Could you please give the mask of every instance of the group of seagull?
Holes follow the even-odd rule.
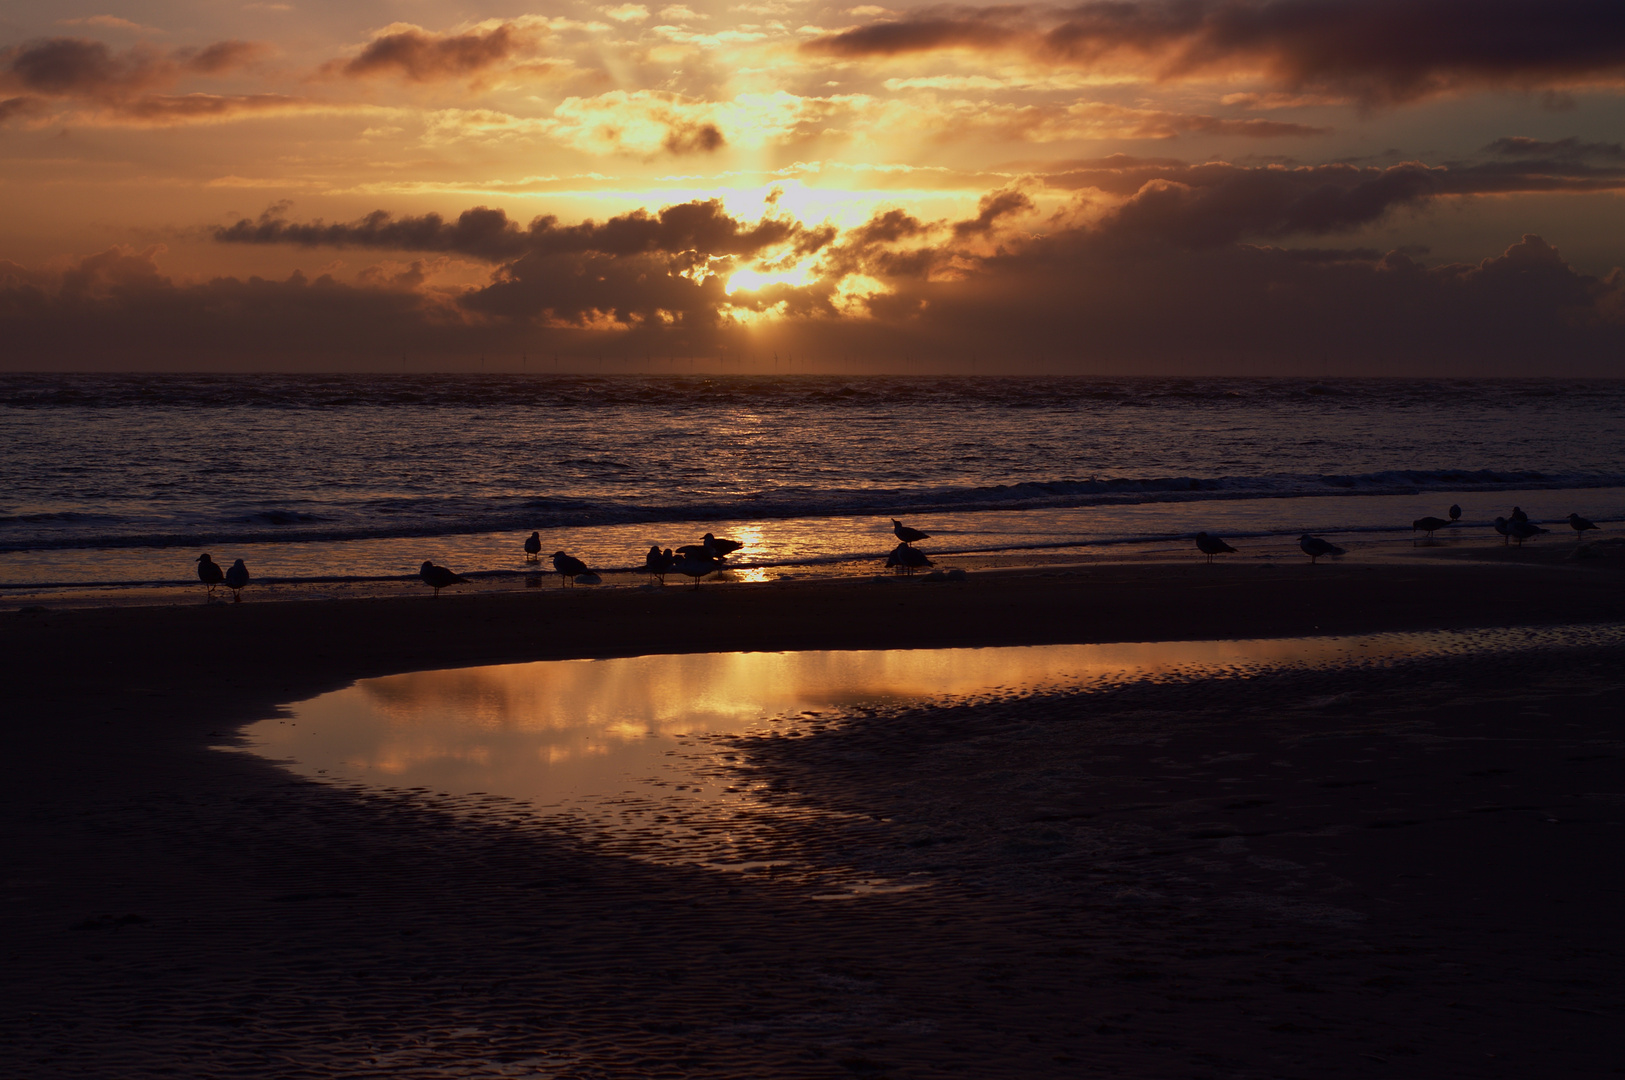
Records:
[[[241,602],[241,590],[249,583],[250,577],[243,559],[236,559],[231,567],[223,571],[212,559],[210,554],[204,553],[196,560],[198,577],[207,588],[207,598],[212,600],[216,588],[222,584],[233,593],[233,602]]]
[[[708,532],[699,543],[663,549],[653,544],[645,556],[644,571],[663,585],[667,574],[673,572],[693,579],[696,590],[701,579],[723,568],[725,557],[744,546],[740,541],[719,538]],[[887,556],[886,567],[904,575],[934,565],[929,557],[913,545],[931,535],[892,519],[893,532],[900,542]],[[208,553],[197,558],[197,573],[212,600],[216,587],[223,585],[232,591],[234,602],[241,602],[241,591],[249,581],[249,574],[242,558],[223,571]],[[1506,543],[1523,541],[1550,531],[1535,524],[1521,508],[1514,506],[1509,517],[1496,517],[1492,525]],[[561,550],[551,556],[552,565],[561,578],[561,585],[598,584],[601,580],[584,561]],[[419,578],[433,589],[435,598],[443,587],[468,583],[468,579],[443,566],[425,560],[419,570]],[[1324,539],[1305,533],[1298,538],[1300,548],[1314,565],[1321,556],[1342,556],[1347,550]],[[1448,519],[1426,516],[1413,521],[1413,532],[1420,530],[1431,538],[1436,530],[1459,524],[1462,512],[1459,504],[1448,508]],[[1237,551],[1220,537],[1203,531],[1195,534],[1195,544],[1210,565],[1216,555]],[[527,563],[539,561],[542,542],[538,531],[533,531],[523,544]],[[1567,518],[1578,539],[1597,525],[1573,512]]]
[[[1534,524],[1520,508],[1515,506],[1509,518],[1496,517],[1492,525],[1498,533],[1502,535],[1504,545],[1515,540],[1520,548],[1524,540],[1549,531]],[[1571,513],[1568,517],[1568,523],[1575,533],[1577,541],[1582,537],[1585,531],[1598,529],[1594,523],[1576,513]]]
[[[1503,538],[1504,545],[1514,541],[1521,547],[1523,541],[1551,531],[1537,525],[1529,520],[1527,513],[1517,506],[1513,506],[1510,516],[1494,518],[1493,527]],[[1413,522],[1413,531],[1422,529],[1430,539],[1436,530],[1458,524],[1462,513],[1459,505],[1452,505],[1449,509],[1449,521],[1428,515]],[[1585,531],[1598,529],[1594,523],[1576,513],[1569,513],[1567,521],[1579,540]]]
[[[1492,525],[1508,544],[1515,539],[1520,548],[1524,540],[1551,531],[1533,523],[1520,507],[1514,506],[1510,517],[1496,517]],[[1312,565],[1322,556],[1339,556],[1346,553],[1345,549],[1319,537],[1304,533],[1299,538],[1300,549],[1311,558]],[[1459,524],[1462,512],[1458,504],[1448,508],[1449,520],[1427,515],[1413,522],[1413,531],[1421,530],[1431,539],[1436,530]],[[1215,555],[1236,552],[1234,548],[1217,536],[1203,531],[1195,535],[1196,546],[1211,565]],[[1568,515],[1568,523],[1575,532],[1577,541],[1586,531],[1599,528],[1594,523],[1576,513]]]
[[[656,543],[646,553],[644,571],[663,585],[667,574],[673,572],[692,578],[696,589],[701,578],[722,569],[725,557],[744,546],[742,542],[718,537],[708,531],[699,543],[663,549]],[[561,585],[576,583],[597,584],[601,580],[582,560],[559,550],[551,556],[552,564],[561,577]],[[533,532],[523,545],[528,561],[538,561],[541,547],[539,532]]]
[[[701,579],[724,568],[726,557],[744,546],[740,541],[717,537],[708,531],[698,543],[663,549],[657,544],[651,546],[645,557],[644,572],[663,585],[667,574],[674,573],[693,579],[693,587],[697,589]],[[923,552],[912,546],[917,541],[929,538],[929,534],[892,519],[893,531],[900,542],[887,558],[886,566],[907,574],[934,564]],[[561,579],[561,586],[582,583],[598,584],[601,579],[580,559],[560,550],[551,555],[551,563]],[[438,594],[440,589],[456,584],[466,584],[468,579],[445,567],[424,561],[418,576]],[[539,531],[534,531],[522,544],[527,562],[539,562],[542,545]]]
[[[674,549],[661,549],[658,544],[651,546],[645,557],[645,572],[663,585],[667,573],[673,572],[692,578],[696,590],[701,579],[722,569],[725,557],[744,546],[740,541],[716,537],[708,531],[699,544],[684,545]]]

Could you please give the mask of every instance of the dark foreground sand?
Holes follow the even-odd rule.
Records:
[[[762,793],[737,828],[767,865],[740,875],[649,862],[636,834],[608,846],[526,818],[511,803],[424,793],[362,795],[300,780],[248,755],[213,751],[239,724],[365,675],[476,663],[662,651],[998,644],[1262,636],[1625,619],[1625,581],[1616,562],[1485,565],[1460,559],[1415,566],[1108,566],[943,583],[854,581],[644,592],[541,591],[528,594],[0,615],[8,699],[0,729],[0,1075],[11,1077],[1029,1077],[1593,1076],[1625,1072],[1625,721],[1622,650],[1531,651],[1510,659],[1437,661],[1363,673],[1310,673],[810,720],[797,737],[737,740],[737,781]],[[843,888],[867,880],[922,887],[855,897]]]

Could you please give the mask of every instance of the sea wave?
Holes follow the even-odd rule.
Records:
[[[575,375],[546,372],[487,374],[228,375],[224,374],[0,374],[0,409],[26,410],[135,409],[184,410],[241,409],[483,409],[494,405],[555,411],[641,408],[708,408],[733,405],[755,408],[886,409],[922,406],[1069,410],[1107,406],[1177,410],[1204,403],[1299,403],[1319,410],[1378,404],[1391,409],[1431,410],[1466,402],[1487,409],[1515,409],[1529,400],[1558,397],[1625,404],[1625,384],[1618,380],[1290,378],[900,376],[678,374]]]
[[[1625,487],[1625,472],[1455,469],[1432,469],[1343,474],[1278,474],[1258,476],[1173,476],[1060,479],[985,486],[814,489],[790,487],[691,501],[600,501],[562,497],[399,497],[345,506],[334,504],[320,514],[288,510],[189,518],[182,521],[118,520],[111,515],[35,514],[0,516],[0,552],[109,548],[178,547],[231,543],[329,542],[563,529],[638,523],[897,516],[1244,500],[1410,495],[1437,492],[1491,493],[1498,491],[1567,490]]]

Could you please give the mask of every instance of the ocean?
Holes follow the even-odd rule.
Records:
[[[539,529],[545,554],[565,549],[603,571],[640,567],[647,547],[694,543],[707,530],[746,543],[732,559],[741,577],[876,570],[893,544],[893,516],[933,534],[921,547],[934,557],[1036,552],[1099,554],[1120,547],[1185,549],[1197,529],[1245,542],[1255,538],[1408,536],[1412,519],[1462,505],[1462,534],[1487,535],[1488,521],[1520,504],[1534,519],[1560,523],[1574,510],[1600,523],[1625,520],[1625,380],[1567,380],[734,376],[204,375],[0,374],[0,586],[20,595],[195,583],[195,555],[208,550],[222,566],[242,557],[259,582],[364,582],[413,577],[425,558],[470,575],[522,573],[522,538]]]

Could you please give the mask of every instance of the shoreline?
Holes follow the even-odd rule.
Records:
[[[9,981],[0,1023],[0,1063],[15,1077],[521,1075],[577,1078],[1054,1076],[1387,1075],[1378,1064],[1409,1060],[1434,1075],[1529,1076],[1538,1062],[1576,1076],[1612,1060],[1624,947],[1617,927],[1614,795],[1625,743],[1616,720],[1619,650],[1135,689],[1119,693],[909,709],[811,724],[802,739],[733,740],[740,778],[760,791],[759,813],[737,825],[754,869],[727,874],[639,861],[636,843],[663,843],[660,829],[622,849],[498,799],[354,791],[302,779],[251,755],[215,751],[237,726],[361,677],[430,668],[655,652],[928,647],[1256,637],[1616,621],[1625,618],[1625,560],[1518,562],[1492,552],[1461,559],[1325,564],[1127,562],[972,573],[964,583],[861,577],[667,589],[580,589],[50,611],[0,616],[0,646],[14,665],[0,802]],[[773,869],[806,860],[932,887],[831,900],[817,880]]]
[[[1572,564],[1597,566],[1625,560],[1625,534],[1609,530],[1577,542],[1562,534],[1525,547],[1509,546],[1479,537],[1357,539],[1338,535],[1348,554],[1326,562],[1330,566],[1387,566],[1465,560],[1486,565],[1547,567]],[[1169,539],[1051,545],[931,553],[937,572],[954,569],[977,575],[1075,571],[1120,566],[1166,565],[1176,567],[1200,562],[1187,537]],[[55,610],[111,607],[182,606],[199,601],[203,587],[190,576],[162,581],[0,583],[0,600]],[[423,594],[424,586],[415,573],[373,576],[333,575],[254,578],[245,591],[249,603],[347,599],[409,599]],[[703,581],[703,589],[744,585],[835,582],[889,578],[893,572],[884,569],[885,553],[856,556],[828,556],[795,563],[739,561]],[[448,588],[447,595],[488,595],[560,588],[559,576],[545,559],[513,568],[470,570],[454,566],[469,582]],[[1306,562],[1294,537],[1276,536],[1263,541],[1237,537],[1245,546],[1236,554],[1219,557],[1220,565],[1292,567]],[[640,565],[598,570],[604,580],[594,591],[657,590]],[[672,572],[664,588],[685,588],[691,583]],[[214,602],[230,594],[221,588]]]

